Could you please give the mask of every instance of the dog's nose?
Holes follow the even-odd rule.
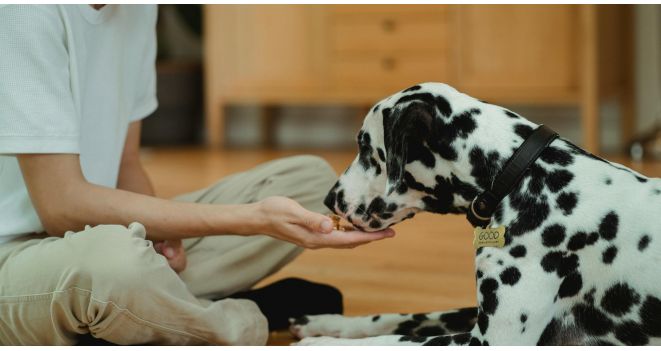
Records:
[[[335,212],[337,194],[336,191],[336,187],[333,187],[329,192],[325,198],[324,201],[324,205],[328,208],[333,212]]]

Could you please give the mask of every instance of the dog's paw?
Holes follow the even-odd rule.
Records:
[[[315,315],[305,316],[295,319],[290,319],[290,332],[297,338],[302,339],[311,337],[328,336],[336,338],[340,337],[345,338],[352,338],[355,331],[350,322],[352,318],[334,314],[328,314],[324,315]]]

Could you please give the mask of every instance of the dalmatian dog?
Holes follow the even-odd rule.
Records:
[[[498,205],[490,221],[490,227],[506,226],[504,247],[482,247],[476,250],[475,264],[478,306],[443,312],[412,314],[388,314],[352,317],[337,315],[304,316],[292,322],[290,329],[300,340],[299,345],[661,345],[661,186],[661,178],[649,178],[621,165],[598,158],[560,137],[550,143]],[[441,214],[466,214],[473,198],[489,188],[507,161],[538,126],[525,118],[504,108],[478,100],[441,83],[423,83],[399,92],[379,102],[368,113],[357,138],[359,154],[328,194],[325,204],[357,227],[369,231],[383,229],[425,211]]]

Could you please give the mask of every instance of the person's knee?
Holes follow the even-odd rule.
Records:
[[[131,290],[145,284],[145,271],[156,254],[150,242],[144,239],[144,227],[133,224],[127,228],[119,225],[107,225],[88,228],[84,231],[72,234],[65,238],[72,249],[72,257],[69,261],[68,271],[76,282],[73,284],[86,286],[90,288],[101,285],[110,284],[117,290],[126,289]]]
[[[324,159],[320,157],[312,155],[301,155],[293,157],[294,162],[308,177],[328,184],[330,188],[337,179],[337,174],[330,164]]]

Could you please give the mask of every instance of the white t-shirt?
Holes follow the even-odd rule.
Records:
[[[0,10],[0,243],[20,235],[44,231],[30,199],[15,155],[25,153],[66,153],[79,154],[83,173],[88,182],[108,187],[116,187],[120,160],[129,123],[145,117],[157,108],[155,88],[156,25],[157,11],[156,5],[107,5],[98,11],[88,5],[1,5]]]

